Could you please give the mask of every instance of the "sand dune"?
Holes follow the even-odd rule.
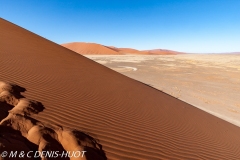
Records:
[[[184,53],[169,50],[158,49],[154,49],[152,50],[146,50],[144,51],[150,53],[148,54],[161,55],[171,55],[182,54]]]
[[[142,55],[149,54],[148,52],[136,50],[137,49],[125,48],[118,48],[120,53],[127,54],[138,54]]]
[[[84,158],[93,160],[104,159],[104,151],[108,159],[135,160],[143,159],[148,160],[171,159],[240,159],[240,128],[213,116],[151,87],[122,75],[90,60],[78,54],[56,44],[0,18],[0,73],[1,87],[1,94],[6,94],[9,98],[1,99],[1,115],[2,121],[0,127],[0,145],[13,150],[19,150],[18,146],[26,150],[36,150],[46,149],[49,144],[55,150],[89,149]],[[0,148],[1,152],[6,148]]]
[[[182,53],[178,52],[167,50],[158,49],[154,50],[143,50],[143,51],[130,48],[119,48],[112,46],[104,46],[99,44],[93,43],[75,42],[71,43],[69,43],[63,44],[61,45],[73,51],[83,55],[124,55],[128,54],[139,55],[169,55],[176,54],[180,54]]]
[[[75,42],[73,43],[69,43],[63,44],[61,45],[80,54],[96,54],[94,55],[99,54],[114,55],[121,54],[119,53],[115,50],[109,47],[106,47],[102,45],[94,43],[87,43],[79,42]]]

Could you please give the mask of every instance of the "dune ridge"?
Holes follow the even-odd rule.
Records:
[[[130,48],[119,48],[112,46],[106,46],[94,43],[77,42],[74,42],[70,43],[66,43],[61,45],[73,51],[83,55],[123,55],[127,54],[140,55],[168,55],[183,54],[175,51],[158,49],[152,50],[143,50],[143,51]]]
[[[10,82],[29,89],[21,94],[29,99],[32,99],[43,104],[45,109],[37,114],[30,113],[32,118],[47,125],[54,124],[59,124],[65,128],[70,128],[73,130],[83,131],[95,139],[98,139],[109,160],[137,160],[141,159],[148,160],[171,159],[213,159],[217,160],[222,159],[240,159],[240,150],[239,146],[240,142],[240,128],[200,110],[173,97],[151,87],[122,75],[99,64],[79,54],[54,43],[0,18],[0,79],[5,82]],[[21,141],[27,145],[27,141]]]

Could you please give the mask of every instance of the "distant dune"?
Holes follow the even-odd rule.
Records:
[[[115,50],[109,47],[106,47],[102,45],[94,43],[87,43],[79,42],[75,42],[73,43],[69,43],[63,44],[61,45],[80,54],[93,54],[98,55],[98,54],[115,55],[120,55],[118,54],[120,53]]]
[[[83,55],[124,55],[128,54],[149,55],[165,55],[182,54],[179,52],[174,52],[176,51],[158,49],[152,50],[144,50],[142,51],[130,48],[119,48],[112,46],[106,46],[94,43],[76,42],[71,42],[73,43],[69,43],[63,44],[61,45],[73,51]]]
[[[178,52],[169,50],[159,49],[155,49],[151,50],[146,50],[144,51],[150,53],[148,54],[162,55],[170,55],[183,54],[182,52]]]
[[[136,160],[185,159],[193,160],[206,159],[218,160],[240,159],[240,128],[211,115],[173,97],[142,83],[118,73],[85,57],[2,19],[0,19],[0,82],[0,107],[1,111],[0,134],[0,151],[72,151],[87,150],[85,157],[76,159],[82,160]],[[97,45],[92,45],[107,52],[115,55],[116,51]],[[92,53],[100,53],[94,49]],[[87,44],[82,46],[88,48]]]
[[[136,50],[137,49],[125,48],[118,48],[120,53],[127,54],[135,54],[146,55],[150,54],[148,52]]]

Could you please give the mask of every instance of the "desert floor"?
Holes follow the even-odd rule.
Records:
[[[197,54],[188,54],[186,55],[165,55],[161,56],[145,55],[122,55],[118,56],[106,55],[92,55],[87,57],[93,60],[127,76],[142,82],[178,98],[207,112],[225,120],[238,126],[240,126],[240,84],[240,55],[233,55],[207,54],[203,55]]]

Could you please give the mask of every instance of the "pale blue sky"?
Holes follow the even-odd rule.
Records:
[[[94,1],[88,0],[52,0],[48,1],[38,0],[0,0],[0,16],[5,19],[59,44],[69,42],[90,42],[119,47],[129,47],[141,50],[146,49],[155,49],[159,48],[194,53],[233,52],[240,52],[240,0],[98,0]]]

